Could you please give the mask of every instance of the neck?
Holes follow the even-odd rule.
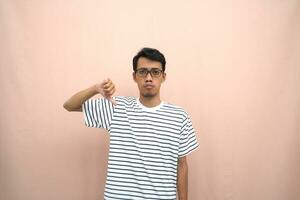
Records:
[[[139,101],[145,106],[148,107],[153,107],[158,106],[161,102],[160,96],[159,95],[152,97],[147,97],[140,95]]]

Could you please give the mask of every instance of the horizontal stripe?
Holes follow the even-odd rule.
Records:
[[[169,183],[176,183],[176,171],[175,169],[171,171],[159,170],[155,167],[146,167],[149,169],[138,168],[140,167],[135,167],[134,165],[130,165],[130,163],[122,163],[125,165],[121,165],[119,161],[114,163],[111,162],[108,166],[109,168],[107,173],[108,177],[113,176],[119,178],[128,178],[136,180],[145,181],[150,185],[154,183],[160,184]]]
[[[164,185],[168,184],[173,185],[177,183],[176,180],[177,179],[171,180],[167,179],[163,179],[160,177],[151,177],[151,179],[147,176],[137,176],[134,174],[126,173],[122,171],[123,172],[118,172],[116,173],[108,171],[107,176],[108,176],[107,179],[111,179],[113,178],[116,180],[122,180],[126,179],[126,180],[130,179],[130,181],[137,182],[135,183],[142,181],[146,182],[148,184],[154,185],[158,184],[162,184]]]
[[[152,138],[150,139],[143,139],[143,141],[139,141],[139,144],[143,145],[143,149],[147,150],[156,150],[158,149],[162,151],[166,151],[170,150],[170,152],[174,153],[174,156],[177,157],[176,154],[177,151],[178,153],[178,148],[171,146],[171,144],[167,142],[163,143],[161,142],[160,144],[158,141],[154,141],[154,139]],[[118,139],[114,139],[111,135],[111,140],[110,147],[113,148],[118,148],[126,150],[127,149],[135,149],[137,145],[136,144],[134,140],[135,140],[134,138],[124,137],[118,137]],[[128,138],[131,140],[126,140],[123,138]],[[178,144],[177,145],[178,147]]]
[[[132,200],[169,200],[176,200],[176,194],[167,196],[148,195],[145,195],[142,193],[137,194],[135,193],[123,191],[118,191],[107,189],[105,189],[105,200],[124,200],[124,198]]]
[[[132,161],[128,159],[125,159],[121,157],[119,157],[113,156],[115,157],[110,157],[108,160],[108,164],[112,166],[116,166],[117,167],[121,165],[126,166],[132,167],[136,167],[136,169],[140,168],[144,168],[149,170],[153,170],[153,174],[156,174],[155,170],[156,171],[161,171],[166,172],[171,171],[176,172],[177,168],[177,166],[175,165],[170,165],[162,166],[159,164],[149,161],[137,162],[139,161]]]
[[[160,192],[154,191],[151,192],[143,190],[138,190],[133,188],[123,187],[117,186],[111,187],[111,185],[106,184],[105,189],[105,191],[118,191],[118,194],[122,194],[127,195],[129,194],[133,196],[141,196],[147,199],[148,198],[156,198],[160,199],[162,197],[167,197],[174,196],[174,192],[177,192],[173,190],[173,191]]]
[[[116,184],[122,186],[135,187],[148,189],[149,188],[157,188],[157,190],[167,191],[171,191],[175,189],[174,188],[176,189],[176,184],[158,184],[152,183],[150,186],[147,181],[133,181],[130,179],[122,179],[118,177],[119,178],[111,178],[111,177],[107,179],[107,183],[108,182],[112,184]]]
[[[135,147],[131,147],[124,149],[126,148],[114,147],[115,148],[110,148],[110,151],[108,152],[121,153],[126,153],[134,155],[147,154],[151,155],[152,153],[154,156],[154,158],[159,158],[163,156],[168,156],[172,158],[174,158],[174,160],[177,160],[177,156],[173,154],[175,153],[169,150],[168,151],[160,149],[146,148],[148,149],[142,148],[139,149]]]

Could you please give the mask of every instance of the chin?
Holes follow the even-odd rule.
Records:
[[[152,93],[143,93],[142,96],[146,98],[151,98],[156,96],[156,94]]]

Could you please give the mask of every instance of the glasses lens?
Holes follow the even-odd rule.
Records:
[[[147,74],[147,70],[145,69],[138,69],[137,72],[138,75],[142,77],[146,76]]]
[[[161,74],[161,70],[159,69],[152,69],[151,71],[151,75],[154,77],[159,77]]]

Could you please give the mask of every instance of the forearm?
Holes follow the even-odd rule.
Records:
[[[187,162],[184,157],[183,161],[179,161],[178,163],[177,180],[177,188],[178,196],[179,200],[187,200],[188,198],[188,167]]]
[[[98,93],[95,87],[96,86],[92,86],[75,94],[63,104],[63,106],[66,110],[71,111],[82,111],[82,109],[81,107],[84,102],[90,98]]]

